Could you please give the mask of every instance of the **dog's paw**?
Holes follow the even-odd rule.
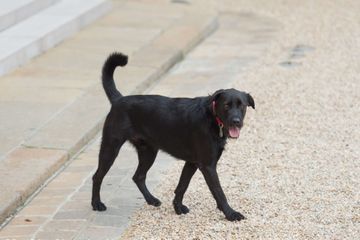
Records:
[[[186,206],[182,204],[175,204],[174,202],[173,207],[174,205],[174,209],[176,213],[176,214],[181,215],[181,214],[185,214],[189,213],[189,208]]]
[[[148,200],[146,200],[148,204],[153,206],[158,207],[161,205],[161,201],[158,199],[154,197]]]
[[[107,209],[105,205],[105,204],[100,201],[95,201],[97,202],[92,202],[92,204],[93,210],[98,211],[105,211]]]
[[[245,218],[241,213],[234,211],[233,212],[227,215],[226,214],[226,219],[230,221],[240,221],[245,219]]]

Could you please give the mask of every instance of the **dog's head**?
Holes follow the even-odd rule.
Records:
[[[224,89],[216,91],[211,97],[212,103],[211,109],[215,117],[217,117],[218,124],[223,124],[223,130],[225,135],[232,138],[239,138],[240,130],[243,125],[243,121],[245,116],[247,107],[251,106],[255,110],[255,103],[251,95],[245,92],[242,92],[235,89],[229,89],[223,90]],[[218,122],[221,121],[221,123]]]

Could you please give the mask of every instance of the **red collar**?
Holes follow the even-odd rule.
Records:
[[[216,121],[219,127],[221,128],[225,125],[224,124],[218,116],[216,116],[216,103],[214,100],[212,103],[212,109],[215,116]]]

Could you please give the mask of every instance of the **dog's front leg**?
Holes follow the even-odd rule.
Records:
[[[191,179],[198,167],[194,164],[189,162],[186,162],[183,168],[179,182],[177,187],[174,193],[175,193],[175,197],[173,201],[173,204],[175,211],[178,215],[183,214],[185,214],[189,212],[189,210],[186,206],[182,204],[183,196],[187,189]]]
[[[220,183],[216,169],[216,166],[205,166],[200,168],[201,171],[209,188],[215,199],[220,210],[222,210],[228,220],[233,221],[239,221],[245,219],[243,215],[236,211],[231,208],[228,203],[225,195],[221,187]]]

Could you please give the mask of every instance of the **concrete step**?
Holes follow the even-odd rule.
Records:
[[[89,0],[85,1],[79,0],[62,0],[48,8],[5,30],[0,33],[0,76],[27,62],[30,59],[53,47],[65,39],[69,37],[110,10],[111,2],[104,0]]]
[[[60,1],[61,0],[18,0],[14,1],[0,1],[0,32],[22,21],[44,9]]]

